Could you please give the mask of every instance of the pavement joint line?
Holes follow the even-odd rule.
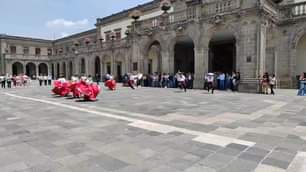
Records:
[[[218,135],[191,130],[185,128],[181,128],[169,125],[162,124],[155,122],[151,122],[130,117],[126,117],[97,111],[65,104],[46,100],[28,97],[21,96],[8,93],[5,93],[5,95],[20,99],[38,102],[52,105],[56,106],[70,109],[93,114],[100,116],[126,121],[131,123],[127,125],[129,125],[130,126],[147,130],[159,132],[165,134],[176,131],[179,132],[196,136],[193,140],[198,142],[211,144],[220,146],[225,147],[230,144],[235,143],[243,145],[250,147],[254,146],[257,143],[253,142],[247,141]]]

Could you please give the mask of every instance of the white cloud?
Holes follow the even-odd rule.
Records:
[[[69,36],[69,34],[65,32],[62,32],[61,34],[61,38]]]
[[[86,27],[90,24],[89,23],[88,19],[79,20],[75,21],[73,21],[62,19],[54,19],[56,20],[48,21],[46,24],[47,27],[50,28],[79,28]]]

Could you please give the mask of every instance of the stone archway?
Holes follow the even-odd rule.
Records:
[[[294,71],[293,71],[295,76],[299,77],[301,74],[306,72],[306,49],[305,51],[306,45],[306,34],[304,34],[299,40],[296,47],[296,56],[295,61],[296,59],[295,66]]]
[[[24,73],[24,69],[23,64],[19,62],[16,62],[12,64],[12,74],[15,75],[19,75]]]
[[[147,68],[146,72],[149,74],[156,73],[154,72],[161,73],[162,71],[162,59],[161,50],[161,46],[160,42],[156,41],[155,41],[149,46],[147,54],[147,60],[146,58],[147,64]]]
[[[48,74],[48,68],[47,64],[44,63],[40,63],[38,69],[39,67],[39,75],[47,76]]]
[[[26,75],[33,79],[35,78],[37,73],[36,72],[36,65],[34,63],[30,62],[26,64]]]
[[[180,36],[182,37],[178,37],[174,46],[174,71],[176,72],[180,71],[186,73],[194,73],[195,71],[195,56],[194,49],[195,45],[193,40],[190,37],[186,36]]]
[[[234,35],[230,32],[216,32],[211,38],[209,44],[209,63],[208,67],[210,72],[217,72],[230,73],[234,71],[236,71],[237,66],[236,65],[236,39]]]

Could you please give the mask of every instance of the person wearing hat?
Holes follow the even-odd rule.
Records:
[[[215,78],[214,73],[208,73],[206,77],[207,83],[208,93],[211,89],[213,95],[214,93],[214,86]]]
[[[185,93],[187,91],[186,78],[184,74],[180,72],[179,72],[177,76],[178,86],[179,84],[180,89],[184,89]]]

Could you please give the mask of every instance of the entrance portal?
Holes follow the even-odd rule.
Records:
[[[16,62],[12,65],[12,69],[13,75],[19,75],[24,73],[24,69],[22,64],[20,62]]]
[[[33,79],[34,79],[34,78],[36,75],[36,65],[35,64],[30,62],[30,64],[29,62],[26,66],[26,75]]]
[[[48,67],[45,63],[41,63],[40,65],[39,63],[39,75],[47,76],[48,74]]]
[[[157,41],[155,41],[150,47],[148,51],[147,68],[147,73],[149,74],[156,73],[154,72],[160,73],[162,72],[161,68],[162,64],[161,50],[161,46],[159,42]]]
[[[189,73],[194,73],[194,65],[195,67],[194,58],[194,45],[193,41],[189,38],[182,38],[184,39],[180,39],[175,45],[174,50],[175,53],[174,58],[174,66],[175,72],[182,71],[180,72]]]
[[[234,37],[234,36],[226,34],[220,34],[213,37],[214,38],[210,41],[209,48],[209,71],[212,72],[216,72],[231,73],[236,70],[236,41]]]

